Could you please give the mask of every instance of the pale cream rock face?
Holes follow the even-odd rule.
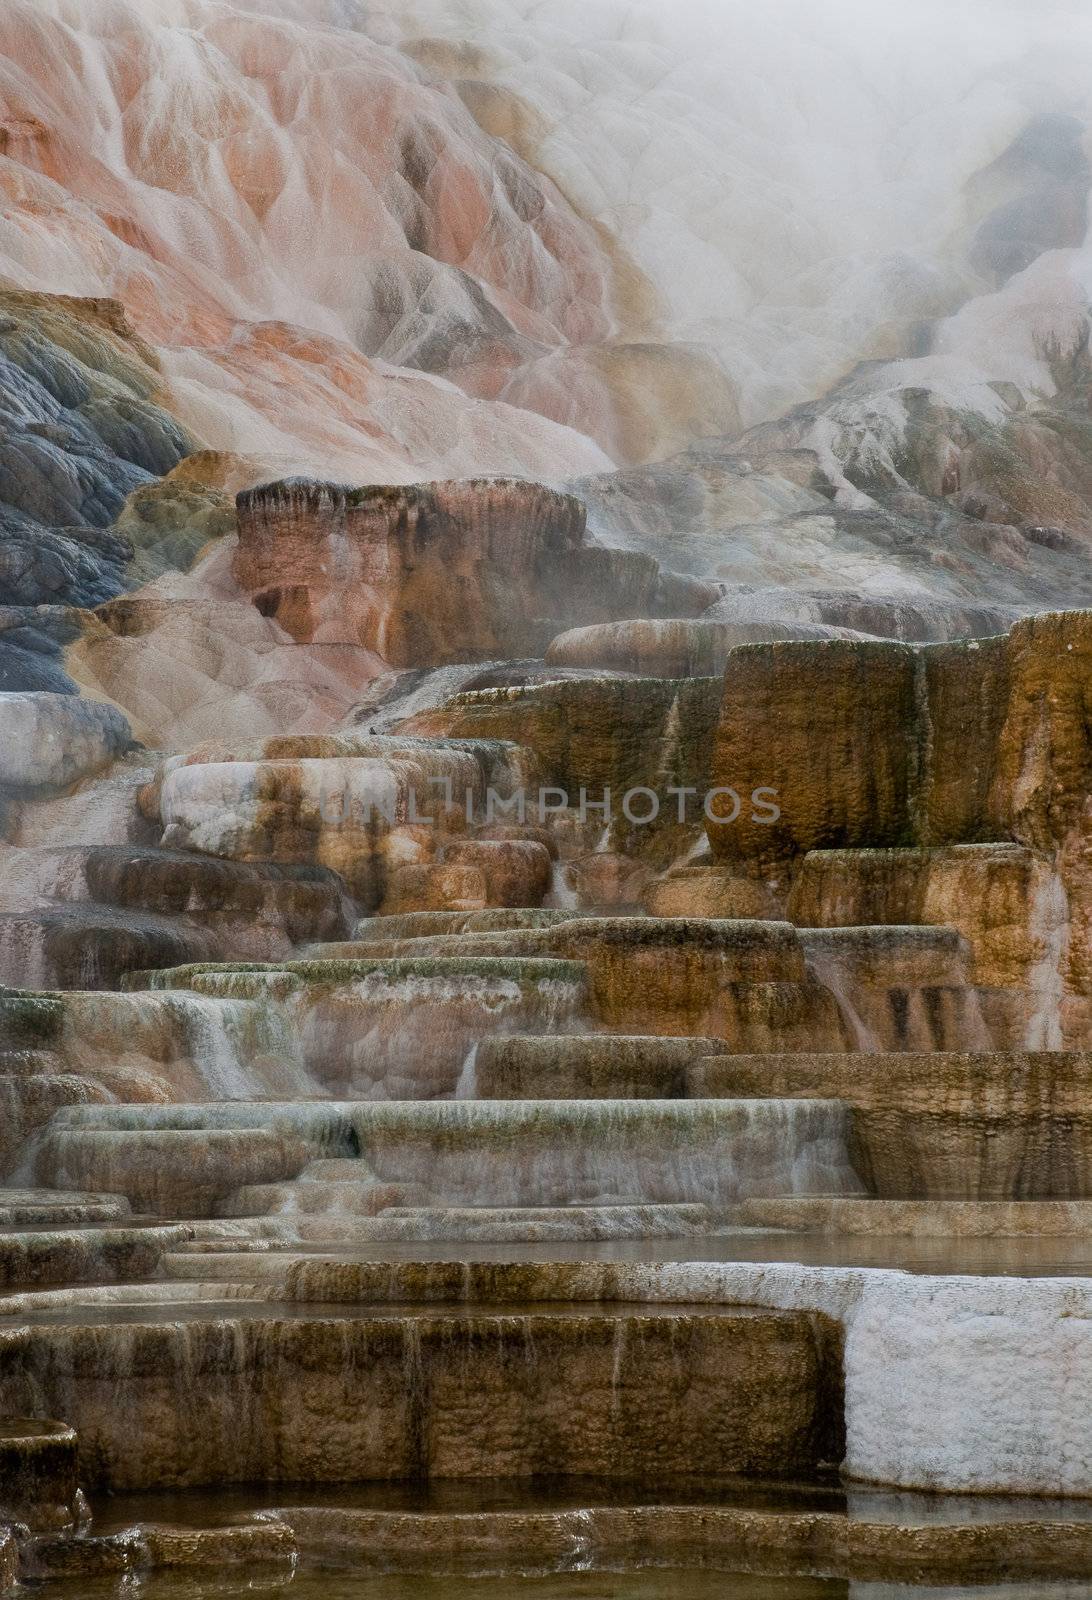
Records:
[[[4,692],[0,694],[0,786],[16,790],[61,790],[108,765],[130,742],[129,724],[115,706],[61,694]]]

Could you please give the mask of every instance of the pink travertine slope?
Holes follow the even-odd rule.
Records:
[[[533,377],[519,384],[520,406],[496,402],[500,391],[543,362],[555,366],[572,352],[589,367],[612,329],[613,266],[594,229],[577,215],[554,187],[478,126],[457,96],[399,52],[356,33],[323,26],[324,4],[306,7],[307,25],[265,5],[260,16],[210,0],[3,0],[0,16],[0,274],[15,286],[120,299],[139,332],[161,350],[177,415],[211,448],[251,453],[277,469],[399,480],[487,471],[551,476],[604,468],[617,432],[607,386],[588,384],[562,424],[541,415]]]

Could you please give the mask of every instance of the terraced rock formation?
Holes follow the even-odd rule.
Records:
[[[1035,619],[976,646],[810,641],[728,647],[721,677],[542,679],[444,694],[379,734],[360,726],[210,744],[167,757],[128,752],[117,712],[82,698],[27,692],[9,699],[11,726],[33,731],[10,787],[0,1033],[9,1222],[0,1244],[0,1408],[75,1428],[81,1485],[131,1494],[238,1483],[254,1499],[256,1482],[505,1481],[557,1476],[611,1483],[595,1544],[604,1560],[654,1485],[660,1557],[696,1559],[684,1478],[722,1484],[701,1560],[800,1572],[793,1497],[830,1493],[831,1473],[911,1491],[1092,1496],[1079,1385],[1086,1295],[1078,1243],[1088,1202],[1088,815],[1092,618],[1076,611]],[[821,1559],[843,1574],[987,1573],[971,1531],[927,1532],[863,1533],[839,1511]],[[40,1522],[16,1547],[20,1572],[96,1571],[103,1544]],[[1011,1559],[1024,1573],[1084,1571],[1080,1514],[1052,1547],[1033,1516]],[[421,1511],[405,1545],[452,1563],[485,1535]],[[775,1479],[797,1485],[763,1530],[760,1562],[745,1487]],[[284,1546],[330,1557],[315,1512],[277,1514]],[[325,541],[326,496],[293,493],[299,548]],[[478,1528],[507,1549],[551,1539],[483,1510]],[[366,587],[347,581],[327,593],[371,605]],[[636,821],[620,804],[634,790],[646,797]]]
[[[1075,13],[1013,3],[985,24],[850,5],[675,5],[448,0],[0,0],[0,1593],[203,1600],[259,1591],[388,1600],[407,1592],[621,1600],[824,1600],[1077,1594],[1092,1578],[1092,551],[1088,38]]]

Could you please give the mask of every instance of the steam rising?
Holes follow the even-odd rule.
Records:
[[[426,33],[475,44],[490,78],[534,108],[536,160],[581,210],[611,232],[655,286],[658,312],[642,331],[713,350],[739,389],[743,422],[755,423],[822,391],[863,357],[903,355],[912,350],[919,324],[997,286],[992,274],[972,266],[967,251],[984,213],[1004,194],[1003,174],[982,177],[1032,119],[1045,114],[1075,116],[1082,138],[1092,96],[1092,16],[1079,6],[981,3],[892,5],[804,0],[708,0],[524,4],[491,0],[412,0],[382,6],[402,40]],[[1050,317],[1061,302],[1083,295],[1087,264],[1071,259],[1048,268],[1029,298]],[[957,348],[971,331],[997,335],[990,310],[946,337]]]
[[[927,356],[912,378],[959,403],[990,410],[997,379],[1050,391],[1043,351],[1083,333],[1091,266],[1082,249],[1088,176],[1082,151],[1092,89],[1092,19],[1079,4],[919,3],[912,7],[804,0],[545,0],[5,0],[0,9],[2,126],[0,270],[11,285],[120,298],[138,329],[161,349],[175,409],[206,443],[287,467],[398,479],[486,470],[559,477],[667,455],[701,434],[731,434],[824,391],[862,359]]]

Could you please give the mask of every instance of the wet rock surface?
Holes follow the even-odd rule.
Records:
[[[754,824],[710,836],[715,851],[789,852],[801,848],[921,845],[1008,839],[1049,849],[1077,822],[1089,766],[1086,707],[1089,677],[1090,613],[1065,611],[1018,622],[1005,638],[922,649],[879,643],[788,644],[746,647],[734,656],[726,677],[715,770],[747,790],[749,778],[778,771],[788,801],[782,815],[764,835]],[[800,763],[795,769],[793,749],[799,737]]]
[[[887,1199],[1012,1200],[1082,1199],[1087,1193],[1087,1053],[1058,1051],[1037,1053],[933,1054],[742,1057],[711,1059],[693,1066],[690,1076],[692,1094],[825,1094],[854,1106],[853,1150],[856,1169],[872,1191]]]
[[[29,1327],[0,1334],[6,1347],[5,1406],[45,1376],[59,1355],[72,1374],[53,1391],[79,1421],[84,1472],[115,1488],[274,1479],[319,1482],[441,1477],[520,1477],[561,1472],[632,1476],[683,1469],[687,1450],[711,1470],[790,1474],[813,1465],[831,1427],[827,1364],[807,1316],[763,1313],[616,1314],[544,1309],[492,1316],[484,1309],[452,1316],[437,1310],[298,1321],[271,1314],[242,1321],[234,1359],[227,1359],[215,1324],[194,1317],[174,1329],[134,1320],[84,1330]],[[174,1384],[183,1358],[206,1395],[205,1426],[198,1432],[185,1425]],[[128,1418],[105,1404],[111,1363],[118,1362],[127,1382]],[[354,1406],[352,1372],[362,1365],[375,1374],[373,1409]],[[581,1412],[560,1414],[550,1401],[559,1375],[583,1396]],[[685,1438],[672,1441],[662,1422],[681,1404],[690,1421]],[[231,1397],[241,1383],[252,1392],[250,1419],[242,1428]],[[782,1375],[779,1394],[767,1397],[760,1373],[772,1357]],[[300,1431],[285,1413],[305,1404],[313,1427]],[[470,1395],[484,1412],[469,1435],[464,1412]]]
[[[29,1523],[31,1527],[41,1530],[75,1523],[77,1516],[78,1473],[76,1432],[66,1424],[42,1420],[14,1417],[0,1423],[0,1515]]]

